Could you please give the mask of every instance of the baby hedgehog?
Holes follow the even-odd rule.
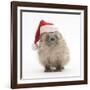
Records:
[[[41,20],[37,31],[36,34],[35,38],[35,42],[34,42],[36,45],[37,47],[37,41],[39,41],[38,50],[39,60],[41,64],[45,67],[45,71],[44,69],[45,72],[61,71],[63,70],[65,65],[68,63],[69,59],[69,50],[65,41],[62,35],[60,34],[62,33],[59,33],[57,28],[51,23],[48,23],[43,20]]]

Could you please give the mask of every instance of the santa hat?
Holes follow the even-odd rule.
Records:
[[[53,23],[50,23],[43,20],[41,20],[39,24],[38,28],[36,32],[35,37],[33,48],[36,49],[38,48],[37,42],[38,42],[40,38],[40,34],[44,33],[45,32],[53,32],[57,31]]]

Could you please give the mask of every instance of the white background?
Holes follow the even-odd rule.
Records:
[[[0,13],[1,11],[0,16],[0,90],[10,90],[10,1],[12,0],[0,0]],[[36,89],[41,90],[39,89],[43,90],[41,89],[47,90],[51,89],[53,90],[57,89],[56,90],[64,89],[62,90],[68,90],[66,89],[72,90],[73,87],[73,90],[90,90],[90,69],[88,74],[89,78],[89,84],[87,85],[77,85],[67,86],[55,87],[51,88],[53,87],[41,88],[33,88],[33,90]],[[90,1],[88,0],[63,0],[65,1],[61,0],[58,0],[55,2],[55,0],[38,0],[39,3],[39,1],[45,2],[59,3],[70,4],[79,4],[88,5],[88,9],[90,6]],[[90,61],[88,61],[88,65],[89,63],[88,67],[90,68]],[[37,1],[37,0],[29,0],[32,1]],[[89,15],[90,17],[90,12],[89,13],[88,17]],[[22,0],[25,1],[27,0]],[[89,37],[90,39],[90,34]],[[90,41],[89,44],[90,46]],[[90,60],[90,55],[89,58]],[[24,90],[26,89],[21,89]],[[90,10],[87,10],[89,11],[90,11]]]
[[[81,70],[80,71],[81,66],[80,63],[82,64],[84,64],[80,62],[84,62],[83,61],[83,58],[81,58],[80,59],[80,54],[81,56],[82,57],[83,57],[83,53],[82,56],[80,53],[83,51],[83,47],[80,45],[83,45],[83,41],[82,43],[81,41],[83,40],[83,36],[79,33],[83,32],[81,26],[82,28],[82,22],[81,24],[82,20],[81,17],[82,13],[81,15],[63,14],[58,14],[48,13],[50,14],[44,13],[35,13],[27,12],[23,12],[23,17],[22,21],[23,19],[22,30],[22,43],[23,41],[22,48],[23,51],[22,56],[23,73],[23,79],[28,79],[39,78],[60,77],[65,77],[69,79],[69,77],[75,76],[73,77],[79,76],[80,78]],[[37,51],[34,51],[32,48],[32,43],[34,43],[34,39],[37,28],[39,24],[40,20],[41,20],[44,19],[45,21],[54,23],[56,27],[57,27],[59,32],[63,35],[64,39],[65,39],[70,51],[70,60],[68,64],[67,66],[66,64],[65,70],[62,71],[62,74],[61,72],[55,73],[48,73],[48,74],[44,72],[43,73],[44,69],[41,66],[40,62],[39,64],[38,54],[37,56]],[[82,40],[80,40],[81,38],[82,36]],[[66,10],[65,12],[67,12]],[[75,12],[74,10],[73,12]],[[80,44],[81,42],[82,44]],[[77,64],[77,68],[76,66]]]

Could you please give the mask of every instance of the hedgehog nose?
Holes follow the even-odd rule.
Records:
[[[51,37],[51,41],[54,41],[56,39],[52,38]]]

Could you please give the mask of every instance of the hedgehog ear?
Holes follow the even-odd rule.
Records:
[[[58,38],[61,38],[61,36],[60,32],[56,31],[55,32]]]

